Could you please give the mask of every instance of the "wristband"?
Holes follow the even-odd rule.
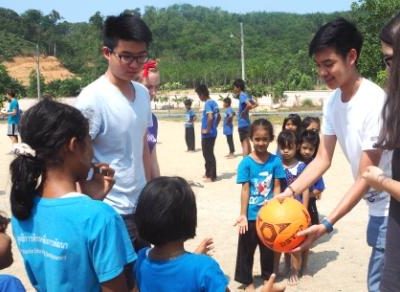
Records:
[[[296,193],[291,185],[288,185],[287,187],[290,191],[291,189],[292,195],[294,197]]]
[[[321,221],[321,225],[322,224],[325,226],[327,233],[331,233],[333,230],[333,226],[327,218],[325,218]]]

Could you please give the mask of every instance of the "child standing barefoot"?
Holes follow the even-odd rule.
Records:
[[[286,178],[280,158],[268,152],[269,143],[274,140],[273,128],[272,124],[266,119],[258,119],[251,124],[250,131],[250,138],[253,144],[254,150],[239,163],[237,174],[237,183],[242,184],[241,199],[241,206],[240,215],[236,222],[239,229],[239,235],[237,257],[235,275],[235,280],[245,285],[247,291],[255,291],[252,273],[254,252],[258,244],[261,258],[260,260],[262,277],[266,282],[273,272],[274,256],[274,252],[262,244],[256,233],[255,221],[259,210],[265,202],[273,198],[274,194],[280,193],[280,179]]]
[[[20,126],[21,139],[23,143],[16,146],[16,157],[10,165],[12,186],[10,198],[11,202],[13,235],[23,258],[28,277],[37,291],[126,291],[132,286],[132,263],[137,259],[125,226],[121,218],[111,207],[99,200],[94,200],[94,193],[98,199],[103,199],[113,185],[114,171],[105,164],[96,165],[91,180],[86,180],[89,171],[92,167],[92,146],[89,134],[89,123],[80,111],[70,106],[49,100],[44,99],[24,113]],[[80,182],[80,190],[76,189]]]
[[[286,178],[282,184],[282,188],[285,188],[291,184],[302,172],[306,167],[305,163],[298,160],[296,156],[298,148],[298,141],[296,135],[293,131],[289,130],[283,130],[278,137],[278,144],[281,154],[282,160],[286,175]],[[302,256],[301,252],[297,252],[290,254],[285,254],[285,258],[286,268],[290,267],[289,284],[293,285],[297,284],[302,264]],[[299,200],[307,209],[309,198],[309,194],[308,189],[301,194],[294,194],[295,199]],[[279,255],[276,258],[276,267],[279,263]]]

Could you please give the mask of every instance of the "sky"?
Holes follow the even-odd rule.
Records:
[[[302,13],[324,12],[343,11],[350,10],[352,2],[356,2],[356,0],[260,0],[248,0],[244,1],[234,0],[150,0],[146,1],[118,0],[67,0],[0,0],[0,7],[11,9],[20,14],[29,9],[35,9],[39,10],[45,15],[55,9],[67,22],[87,22],[92,15],[98,10],[104,16],[118,14],[126,9],[131,9],[140,8],[143,14],[145,6],[152,6],[158,8],[165,8],[174,4],[190,4],[194,6],[214,7],[218,7],[226,11],[236,13],[259,12],[265,11],[270,12],[283,12]]]

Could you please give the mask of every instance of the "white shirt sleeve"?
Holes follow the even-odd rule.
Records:
[[[78,97],[76,101],[75,107],[81,111],[84,116],[88,119],[89,125],[89,133],[93,141],[97,136],[101,130],[102,124],[102,118],[101,111],[98,105],[98,102],[95,102],[95,97],[84,89]]]
[[[336,135],[332,122],[333,117],[332,116],[333,113],[331,109],[334,100],[337,95],[337,91],[335,91],[326,101],[323,105],[323,110],[322,127],[322,131],[321,131],[323,135]]]
[[[365,119],[363,124],[361,136],[361,144],[362,150],[370,150],[375,149],[374,145],[375,145],[378,139],[380,132],[382,124],[382,110],[385,97],[382,95],[375,98],[371,101],[375,104],[369,107],[371,111],[365,115]]]

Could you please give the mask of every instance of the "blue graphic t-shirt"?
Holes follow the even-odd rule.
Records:
[[[282,179],[281,182],[282,191],[286,189],[288,185],[289,185],[294,182],[297,178],[303,172],[307,165],[303,162],[299,161],[297,163],[289,167],[284,167],[286,176],[285,179]],[[300,194],[296,194],[295,197],[298,200],[302,202],[302,195]]]
[[[193,124],[194,120],[195,115],[196,116],[193,110],[191,109],[189,110],[187,110],[185,114],[185,126],[186,128],[190,128],[194,126]]]
[[[152,292],[156,291],[160,292],[179,291],[196,291],[225,292],[228,285],[228,281],[217,262],[211,257],[206,255],[189,253],[187,252],[173,259],[163,261],[150,259],[148,256],[150,249],[146,248],[139,251],[138,258],[136,265],[136,278],[140,292]]]
[[[238,119],[238,128],[246,128],[250,126],[250,122],[249,113],[248,111],[244,112],[248,102],[251,102],[252,104],[253,100],[251,96],[250,96],[245,92],[241,92],[239,96],[239,100]]]
[[[14,98],[9,102],[8,112],[13,112],[14,110],[16,111],[16,115],[8,115],[8,124],[19,124],[20,119],[20,115],[19,104],[16,98]]]
[[[70,193],[66,198],[35,198],[30,218],[23,220],[12,218],[12,227],[15,240],[23,259],[28,276],[36,291],[101,291],[101,283],[111,280],[120,275],[127,264],[135,261],[137,257],[134,251],[124,223],[119,215],[108,205],[100,201],[94,200],[87,196],[77,193]]]
[[[265,202],[273,198],[274,182],[275,179],[281,179],[285,178],[285,171],[284,171],[281,159],[275,155],[269,154],[268,160],[264,163],[256,162],[250,155],[243,158],[238,167],[237,174],[237,183],[242,184],[248,182],[250,186],[249,203],[247,213],[247,217],[249,221],[256,220],[257,214],[259,210]]]
[[[215,101],[211,99],[207,99],[205,102],[204,108],[202,116],[202,122],[201,129],[207,129],[207,125],[208,115],[210,113],[212,113],[213,117],[212,126],[208,134],[202,134],[202,138],[212,138],[217,136],[217,117],[219,113],[219,110],[218,105]]]
[[[232,108],[230,107],[228,107],[225,111],[224,115],[223,130],[223,134],[226,135],[232,135],[233,133],[233,119],[231,119],[235,114]]]

